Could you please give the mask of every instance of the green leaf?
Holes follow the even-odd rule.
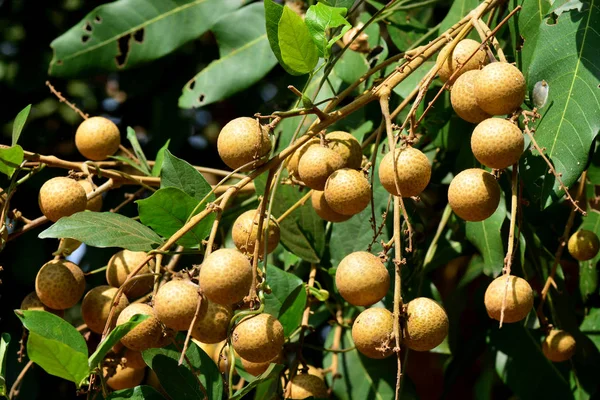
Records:
[[[114,392],[109,395],[105,400],[164,400],[164,397],[152,387],[144,385],[140,385],[133,388],[120,390]]]
[[[3,149],[0,149],[0,173],[6,174],[10,179],[15,171],[24,160],[24,154],[23,150],[20,145],[16,145],[11,147]]]
[[[112,155],[114,156],[109,156],[109,158],[115,160],[123,162],[130,166],[140,173],[144,175],[148,175],[147,174],[144,168],[140,164],[128,157],[123,156],[119,155]]]
[[[0,340],[0,396],[7,396],[6,373],[6,360],[7,362],[6,353],[7,349],[11,339],[10,333],[2,333]]]
[[[410,48],[428,31],[428,27],[419,21],[415,16],[403,11],[397,11],[386,18],[387,24],[388,22],[387,28],[390,38],[397,48],[404,51]],[[427,68],[422,67],[416,71]]]
[[[587,3],[581,11],[573,10],[563,13],[554,21],[549,19],[542,22],[537,43],[527,75],[527,82],[530,89],[539,81],[544,80],[548,83],[549,91],[547,103],[540,111],[542,118],[537,122],[535,138],[562,177],[563,183],[568,187],[575,183],[586,167],[591,145],[600,129],[600,97],[597,92],[600,84],[600,75],[597,67],[600,63],[600,54],[597,50],[597,45],[600,41],[600,33],[596,28],[600,23],[600,9],[598,5]],[[528,151],[523,162],[527,167],[524,172],[526,188],[544,209],[563,194],[552,174],[548,174],[546,164],[538,154]]]
[[[136,201],[139,209],[140,221],[145,225],[150,227],[159,234],[167,238],[171,237],[174,233],[184,226],[188,218],[192,213],[199,202],[181,190],[174,187],[166,187],[158,190],[146,199]],[[185,247],[197,247],[207,237],[210,232],[215,215],[211,214],[182,237],[177,243]],[[204,210],[204,207],[199,207],[194,214],[195,215]]]
[[[42,336],[50,339],[60,341],[64,343],[75,351],[85,354],[87,359],[87,346],[85,341],[81,334],[71,325],[63,319],[49,312],[43,311],[22,310],[16,313],[25,328]]]
[[[279,46],[281,53],[281,59],[293,75],[303,75],[312,72],[316,65],[319,59],[318,50],[313,41],[306,25],[300,16],[285,5],[278,26],[278,32]]]
[[[280,64],[288,73],[292,73],[284,63],[281,57],[281,50],[279,45],[278,30],[279,22],[283,12],[283,6],[271,0],[264,0],[265,14],[265,23],[267,36],[272,51]]]
[[[149,251],[162,243],[162,239],[151,229],[132,219],[116,213],[84,211],[62,218],[50,227],[39,234],[38,238],[70,238],[75,239],[94,247],[118,247],[134,251]]]
[[[19,112],[15,118],[13,123],[12,142],[12,146],[15,146],[17,143],[30,112],[31,108],[31,104],[30,104]]]
[[[130,68],[166,55],[185,43],[198,37],[210,29],[221,16],[241,5],[242,0],[175,0],[171,1],[153,0],[121,0],[97,7],[68,31],[51,43],[54,53],[49,69],[50,75],[66,77],[71,77],[95,71],[111,71]]]
[[[593,259],[579,262],[579,288],[585,302],[590,295],[592,295],[597,292],[599,280],[599,273],[597,265],[600,260],[600,255],[596,255]],[[600,212],[593,209],[588,209],[586,216],[582,218],[582,225],[577,229],[583,229],[588,230],[600,235]]]
[[[286,299],[282,305],[279,314],[277,318],[281,323],[284,329],[284,335],[287,337],[295,331],[301,323],[307,300],[307,294],[304,285],[300,285],[294,289],[294,290]]]
[[[514,3],[515,7],[518,2],[522,7],[517,17],[509,23],[517,25],[517,32],[520,37],[517,40],[517,45],[522,41],[522,46],[520,51],[515,53],[518,56],[520,69],[526,72],[531,62],[534,51],[536,47],[541,26],[547,13],[551,6],[550,1],[546,0],[534,1],[514,0],[510,3]]]
[[[440,34],[444,32],[468,14],[472,9],[476,8],[479,4],[478,0],[456,0],[452,2],[451,7],[446,16],[440,24],[439,30]]]
[[[284,271],[270,264],[267,265],[266,281],[271,289],[271,293],[265,293],[265,307],[264,312],[268,313],[277,318],[279,317],[282,306],[288,297],[291,295],[294,290],[302,285],[302,279],[295,275]]]
[[[589,313],[584,319],[580,327],[581,332],[584,334],[595,344],[600,352],[600,308],[592,308]]]
[[[183,108],[201,107],[224,99],[249,87],[259,81],[277,64],[277,60],[270,48],[265,27],[264,7],[262,3],[255,3],[226,15],[215,24],[212,29],[219,46],[220,58],[212,62],[192,78],[186,85],[179,100],[179,106]],[[251,68],[240,68],[240,66],[251,66]]]
[[[140,162],[140,166],[145,175],[150,175],[150,168],[148,164],[147,159],[140,145],[136,134],[134,129],[130,127],[127,127],[127,138],[131,144],[136,157]]]
[[[241,389],[236,392],[229,400],[238,400],[240,399],[250,392],[261,383],[271,379],[279,377],[279,376],[285,367],[279,364],[271,364],[267,369],[267,370],[260,375],[254,380],[246,385]]]
[[[156,177],[160,176],[164,159],[165,156],[165,152],[168,148],[171,139],[168,139],[164,145],[160,148],[156,155],[155,159],[155,163],[152,168],[151,175],[152,176]]]
[[[346,30],[350,28],[350,24],[344,17],[347,11],[346,8],[339,8],[331,7],[322,3],[318,3],[315,5],[310,6],[306,14],[305,22],[312,39],[317,48],[318,52],[321,57],[328,57],[328,45],[329,41],[327,35],[329,29],[336,28],[340,26],[347,26]]]
[[[354,4],[355,0],[319,0],[323,3],[329,6],[334,7],[341,7],[345,8],[349,10],[352,6]]]
[[[161,188],[174,187],[181,190],[197,200],[202,200],[212,190],[211,186],[202,175],[191,165],[185,161],[172,155],[169,150],[165,150],[165,155],[161,175]],[[213,193],[207,198],[207,202],[213,201],[215,197]]]

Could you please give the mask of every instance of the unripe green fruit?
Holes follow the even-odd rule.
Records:
[[[387,270],[379,258],[370,253],[362,251],[358,251],[347,255],[340,263],[335,274],[336,285],[342,297],[351,304],[357,306],[369,306],[381,300],[386,294],[390,285],[390,278]]]
[[[78,150],[83,156],[90,160],[99,161],[104,160],[115,153],[119,149],[120,143],[120,133],[118,128],[113,122],[106,118],[102,117],[92,117],[83,121],[79,126],[75,135],[75,143]]]
[[[86,193],[83,187],[74,180],[66,177],[56,177],[45,182],[40,189],[38,197],[39,208],[42,212],[50,221],[55,222],[62,218],[85,210],[87,203]]]
[[[494,62],[484,67],[476,78],[474,84],[474,92],[477,103],[482,110],[491,115],[504,115],[509,114],[521,106],[524,100],[526,91],[526,85],[524,77],[517,67],[504,62]]]
[[[328,179],[325,186],[324,195],[328,205],[337,213],[351,216],[359,213],[366,208],[370,202],[371,196],[371,188],[368,180],[361,171],[349,169],[341,169],[334,172]]]
[[[270,314],[262,313],[251,316],[243,320],[236,326],[232,334],[232,344],[236,352],[243,358],[252,362],[265,362],[271,360],[281,352],[285,340],[283,328],[280,322]]]
[[[21,310],[44,311],[52,313],[62,318],[64,317],[64,310],[58,310],[52,309],[43,304],[37,295],[35,291],[33,291],[26,296],[22,301],[20,307]]]
[[[360,144],[356,138],[349,133],[342,131],[333,131],[325,135],[325,139],[327,143],[327,147],[333,150],[341,156],[343,161],[343,168],[359,169],[361,167],[362,159],[362,149]]]
[[[298,173],[300,178],[305,185],[313,189],[319,190],[323,190],[328,177],[335,171],[343,167],[344,161],[340,155],[333,150],[329,148],[321,146],[311,146],[300,158],[298,166]]]
[[[43,266],[39,271],[36,277],[35,286],[37,295],[44,305],[53,309],[62,310],[72,307],[81,299],[85,290],[85,278],[84,274],[78,266],[71,262],[60,259],[50,261]]]
[[[245,117],[241,117],[233,120],[226,124],[219,133],[217,144],[218,153],[225,164],[235,170],[249,163],[254,162],[250,165],[245,167],[240,171],[249,171],[263,164],[267,161],[264,156],[268,155],[271,150],[271,142],[268,134],[262,127],[256,119]]]
[[[370,358],[379,359],[385,358],[389,356],[394,352],[391,346],[384,348],[390,341],[393,329],[393,315],[389,310],[382,308],[370,308],[363,311],[356,319],[352,327],[352,337],[356,347],[362,354]]]
[[[574,337],[569,333],[565,331],[556,329],[552,329],[542,344],[542,350],[544,355],[552,362],[561,362],[569,360],[575,353],[576,349],[576,342]]]
[[[408,303],[406,310],[406,322],[403,333],[403,342],[411,349],[417,351],[428,351],[433,349],[443,342],[448,333],[449,325],[448,317],[444,309],[436,302],[428,298],[421,297],[414,299]]]
[[[101,285],[90,290],[85,296],[82,303],[81,311],[83,320],[91,331],[101,334],[104,330],[114,298],[119,289],[106,285]],[[127,297],[123,294],[116,305],[112,321],[111,327],[114,325],[119,315],[129,304]]]
[[[226,305],[234,304],[240,302],[249,292],[252,281],[252,270],[250,262],[247,257],[236,249],[220,249],[213,252],[205,258],[200,270],[199,283],[205,295],[210,301],[221,304]]]
[[[316,376],[308,373],[295,375],[291,382],[290,389],[290,395],[289,399],[305,399],[310,397],[319,398],[328,398],[328,390],[323,380]]]
[[[453,211],[461,218],[467,221],[481,221],[492,215],[495,211],[499,204],[501,191],[496,179],[489,173],[481,169],[475,168],[462,171],[454,177],[449,186],[448,195],[448,201]]]
[[[125,249],[114,254],[108,262],[106,273],[106,279],[109,285],[115,287],[119,287],[123,285],[129,273],[138,267],[147,257],[146,252],[135,252]],[[150,275],[154,272],[155,265],[155,261],[151,260],[138,272],[136,276],[140,276],[130,281],[124,289],[127,298],[131,300],[138,298],[146,294],[152,290],[154,282],[154,276]]]
[[[475,98],[474,91],[474,82],[477,76],[480,74],[480,70],[472,70],[464,73],[454,82],[451,91],[451,103],[454,110],[459,117],[466,121],[473,123],[478,123],[491,116],[479,107]]]
[[[111,376],[107,367],[103,368],[104,375],[106,378],[106,383],[112,390],[119,390],[133,388],[139,385],[145,377],[145,368],[137,369],[129,367],[124,367],[121,365],[117,365],[113,376]]]
[[[446,56],[450,50],[451,43],[445,46],[440,52],[437,59],[437,63],[440,64],[439,76],[443,83],[444,82],[448,81],[451,75],[458,69],[459,65],[465,64],[460,71],[454,78],[455,80],[467,71],[479,69],[486,61],[486,55],[485,51],[481,49],[477,50],[481,44],[476,41],[471,39],[462,39],[456,46],[453,51],[451,56],[446,57]],[[475,55],[469,60],[467,60],[471,54],[476,51]],[[452,84],[452,80],[448,83]]]
[[[164,334],[162,326],[155,313],[152,307],[146,304],[138,303],[132,303],[122,311],[117,320],[117,326],[121,325],[129,321],[135,314],[148,315],[149,317],[140,323],[128,333],[121,338],[121,343],[126,347],[132,350],[141,351],[151,348],[160,347],[164,342]]]
[[[471,148],[476,159],[484,165],[490,168],[499,169],[504,169],[518,162],[524,148],[524,139],[521,130],[514,124],[504,119],[496,118],[490,118],[483,121],[476,126],[471,137]]]
[[[230,322],[233,315],[232,308],[228,305],[223,305],[213,302],[207,301],[207,310],[203,317],[198,319],[192,331],[192,337],[201,342],[209,344],[219,343],[227,338],[228,328]]]
[[[583,261],[592,259],[597,255],[600,248],[600,241],[597,235],[592,231],[580,229],[569,238],[568,245],[569,252],[576,260]]]
[[[92,199],[87,201],[86,209],[92,211],[97,212],[101,211],[103,203],[102,195],[98,195]],[[85,189],[86,195],[94,191],[94,188],[90,182],[86,180],[79,180],[78,183]]]
[[[124,365],[127,367],[135,369],[142,369],[146,367],[146,364],[140,351],[136,351],[126,348],[124,354],[124,360],[125,358]]]
[[[532,289],[528,282],[520,277],[503,275],[492,281],[485,292],[484,302],[489,316],[495,320],[500,321],[503,301],[506,293],[504,316],[503,322],[508,323],[517,322],[522,320],[528,315],[532,308],[534,299]]]
[[[387,153],[385,157],[381,160],[379,168],[379,178],[382,185],[388,192],[396,196],[409,197],[417,196],[425,189],[429,182],[431,175],[431,165],[427,157],[420,150],[410,147],[402,149],[396,149]],[[394,172],[394,161],[396,165],[396,175]],[[400,190],[400,192],[397,190],[396,181]]]
[[[154,299],[154,308],[157,317],[165,326],[176,331],[181,331],[188,330],[196,312],[197,304],[200,299],[199,286],[188,280],[171,280],[159,288]],[[202,300],[201,306],[199,311],[198,318],[202,318],[205,314],[207,309],[206,301]]]
[[[313,190],[311,196],[311,203],[315,211],[319,217],[327,221],[332,222],[342,222],[348,220],[352,216],[340,214],[334,211],[328,204],[325,198],[323,191]]]
[[[254,254],[256,239],[258,231],[258,227],[259,215],[258,210],[254,209],[242,213],[235,221],[232,230],[232,238],[235,245],[239,250],[250,255]],[[268,231],[267,246],[267,254],[273,252],[279,243],[280,237],[280,232],[279,225],[273,215],[268,221],[265,214],[262,225],[263,231],[261,236],[261,240],[259,244],[259,257],[263,258],[264,250],[265,237]]]

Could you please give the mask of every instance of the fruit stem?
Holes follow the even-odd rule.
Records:
[[[191,334],[199,315],[201,309],[202,303],[204,300],[201,292],[198,297],[198,301],[197,301],[195,313],[187,331],[187,334],[184,343],[183,349],[179,358],[178,365],[182,365],[184,361],[186,353],[188,349],[191,337]],[[158,261],[157,264],[158,266]]]
[[[48,86],[52,94],[53,94],[58,98],[59,102],[63,102],[64,103],[70,108],[78,114],[85,120],[89,118],[88,114],[84,113],[76,106],[72,103],[67,100],[61,93],[56,90],[52,84],[48,81],[45,81],[47,87]]]
[[[515,247],[515,230],[517,218],[518,196],[518,168],[519,164],[515,163],[512,168],[511,189],[511,216],[510,221],[507,253],[504,260],[503,274],[506,275],[506,279],[499,323],[499,327],[502,328],[508,293],[508,286],[509,288],[511,270]]]
[[[474,26],[478,33],[483,43],[489,40],[493,45],[498,57],[501,62],[507,62],[505,55],[499,43],[494,34],[492,34],[490,29],[486,23],[480,18],[473,17],[471,20],[472,25]],[[517,9],[515,8],[513,12]],[[518,6],[519,8],[522,6]]]
[[[400,344],[401,339],[400,332],[400,318],[402,310],[401,279],[402,253],[401,243],[400,208],[400,196],[394,196],[394,240],[395,254],[393,262],[395,275],[394,294],[393,317],[394,315],[393,326],[393,334],[395,341],[395,346],[394,350],[396,354],[397,362],[397,375],[395,393],[395,399],[398,400],[400,395],[402,371],[401,347]]]

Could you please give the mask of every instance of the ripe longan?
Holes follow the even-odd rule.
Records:
[[[279,321],[269,314],[261,313],[244,319],[235,328],[232,335],[232,344],[235,351],[243,358],[252,362],[265,362],[271,360],[281,352],[285,340],[283,327]]]
[[[305,399],[310,397],[319,398],[328,398],[328,391],[324,381],[317,376],[308,373],[296,374],[291,381],[290,390],[290,395],[289,399]]]
[[[576,342],[574,336],[564,330],[552,329],[542,344],[542,350],[544,355],[552,362],[561,362],[569,360],[575,353],[576,349]]]
[[[258,227],[259,215],[258,210],[254,209],[242,213],[235,221],[232,230],[232,238],[236,247],[241,251],[251,255],[254,254],[256,239],[258,231]],[[264,254],[264,240],[268,231],[267,246],[267,254],[273,252],[279,243],[280,237],[280,230],[279,225],[273,215],[268,221],[265,214],[262,225],[263,231],[261,236],[261,240],[259,244],[259,255],[261,259]]]
[[[484,67],[474,81],[474,92],[477,103],[482,110],[491,115],[505,115],[511,113],[519,107],[524,101],[526,90],[526,85],[524,77],[520,70],[516,67],[510,64],[503,62],[494,62]]]
[[[203,317],[198,319],[192,331],[192,337],[201,342],[208,344],[213,344],[221,342],[227,338],[228,329],[233,313],[231,306],[227,305],[223,305],[206,300],[207,306],[206,312]]]
[[[50,261],[43,265],[36,276],[35,287],[37,296],[44,305],[53,309],[62,310],[72,307],[81,299],[85,290],[85,275],[77,265],[69,261],[60,259]]]
[[[135,351],[142,351],[150,348],[159,347],[164,341],[163,328],[155,313],[154,309],[150,305],[139,303],[132,303],[121,312],[117,320],[117,326],[121,325],[129,321],[135,314],[148,315],[149,317],[143,321],[121,338],[121,343],[126,347]]]
[[[452,106],[457,115],[464,120],[473,123],[478,123],[492,116],[481,109],[478,105],[474,95],[474,82],[476,78],[481,72],[478,70],[472,70],[464,73],[454,82],[451,90],[450,97]]]
[[[213,252],[205,258],[200,270],[199,281],[200,286],[208,300],[219,304],[228,305],[234,304],[240,302],[249,292],[252,281],[252,271],[250,262],[247,257],[236,249],[227,249],[223,248]]]
[[[448,333],[449,325],[448,317],[444,309],[438,303],[431,299],[423,297],[413,299],[407,304],[406,313],[406,322],[403,333],[403,342],[411,349],[417,351],[428,351],[433,349],[443,342]]]
[[[171,280],[159,288],[154,299],[154,309],[157,317],[165,326],[176,331],[181,331],[188,330],[196,312],[197,304],[200,298],[199,290],[199,286],[188,280],[180,279],[176,280]],[[206,302],[203,299],[198,316],[199,319],[205,315],[207,308]]]
[[[20,307],[21,310],[44,311],[52,313],[62,318],[64,317],[64,310],[58,310],[52,309],[43,304],[37,295],[38,294],[34,291],[25,296],[25,297],[22,301]]]
[[[250,165],[240,170],[242,171],[249,171],[265,163],[267,160],[261,157],[268,155],[271,150],[271,142],[268,134],[262,127],[257,120],[247,117],[241,117],[228,122],[222,129],[219,134],[217,142],[217,147],[219,155],[226,165],[235,170],[249,163],[254,162]]]
[[[123,357],[125,358],[124,365],[127,367],[137,369],[141,369],[146,367],[146,364],[140,351],[136,351],[126,348]]]
[[[378,359],[386,358],[392,354],[393,350],[391,346],[384,347],[391,339],[393,328],[393,315],[389,310],[382,308],[369,308],[360,313],[353,323],[352,330],[352,337],[358,351],[369,358]]]
[[[106,279],[109,285],[116,287],[123,285],[129,273],[132,271],[146,259],[147,255],[145,252],[136,252],[124,249],[118,252],[112,256],[108,263],[106,273]],[[154,272],[155,265],[155,261],[151,260],[140,270],[136,276],[141,276],[131,280],[123,290],[128,299],[132,300],[140,297],[148,293],[153,288],[154,280],[154,276],[150,275]]]
[[[316,138],[310,139],[304,144],[295,151],[290,157],[287,166],[288,174],[295,177],[295,178],[299,179],[298,170],[298,164],[300,159],[305,152],[312,146],[320,146],[320,140]]]
[[[342,222],[348,220],[353,216],[340,214],[333,210],[328,204],[325,198],[323,191],[313,190],[311,196],[311,203],[313,207],[318,216],[324,220],[331,222]]]
[[[351,169],[340,169],[331,174],[326,183],[324,191],[324,195],[328,205],[337,213],[350,216],[357,214],[364,210],[370,202],[371,194],[371,188],[369,182],[362,172]]]
[[[82,302],[81,311],[83,320],[91,331],[101,334],[104,330],[109,315],[113,300],[119,289],[106,285],[101,285],[90,290],[85,296]],[[119,315],[129,304],[127,297],[122,294],[115,308],[111,326],[113,327]]]
[[[450,49],[451,43],[445,46],[440,52],[437,59],[437,63],[440,64],[439,76],[441,81],[444,82],[448,81],[450,77],[460,65],[465,64],[454,79],[456,79],[468,71],[479,69],[481,65],[484,65],[486,61],[486,54],[484,50],[481,49],[477,50],[481,44],[476,41],[471,39],[463,39],[456,44],[451,56],[446,57]],[[476,54],[468,61],[467,60],[471,54],[476,51]]]
[[[74,180],[66,177],[55,177],[45,182],[40,189],[38,197],[39,208],[42,212],[50,221],[55,222],[62,218],[85,210],[87,205],[86,193],[83,187]]]
[[[343,161],[343,168],[360,169],[363,155],[361,145],[355,137],[349,133],[342,131],[334,131],[324,135],[327,142],[327,146],[341,156]]]
[[[514,124],[505,119],[495,118],[489,118],[479,123],[475,128],[471,137],[471,148],[476,159],[484,165],[490,168],[499,169],[503,169],[517,163],[524,149],[524,139],[521,130]]]
[[[246,372],[254,376],[258,376],[267,370],[271,363],[280,363],[281,354],[277,354],[273,359],[263,362],[258,363],[249,361],[241,357],[239,357],[243,368]]]
[[[379,178],[382,185],[388,192],[396,196],[409,197],[417,196],[425,189],[429,182],[431,175],[431,165],[427,157],[420,150],[410,147],[402,149],[396,149],[387,153],[381,161],[379,168]],[[396,181],[394,175],[394,159],[396,164],[396,171],[397,181],[400,192],[396,189]]]
[[[337,268],[335,277],[336,285],[342,297],[351,304],[357,306],[369,306],[381,300],[386,294],[390,285],[390,278],[387,270],[384,265],[378,257],[370,253],[362,251],[358,251],[349,254],[341,261]]]
[[[506,307],[504,311],[504,323],[511,323],[520,321],[526,317],[532,309],[534,300],[532,288],[526,280],[516,276],[508,276],[503,275],[493,280],[485,291],[484,301],[489,317],[500,322],[501,311],[505,293],[505,289],[507,286],[506,299]]]
[[[85,157],[90,160],[99,161],[104,160],[116,153],[120,145],[120,133],[118,127],[109,119],[102,117],[92,117],[83,121],[79,126],[75,135],[75,144],[79,152]]]
[[[580,229],[569,238],[568,245],[569,252],[577,261],[584,261],[592,259],[597,255],[600,248],[600,241],[597,235],[592,231]]]
[[[97,196],[87,201],[86,210],[97,212],[101,211],[103,203],[102,195],[97,195]],[[86,195],[94,191],[94,188],[90,182],[86,180],[80,180],[76,182],[78,183],[85,189]]]
[[[493,175],[481,169],[475,168],[462,171],[454,177],[449,186],[448,195],[448,201],[453,211],[461,218],[467,221],[481,221],[487,218],[493,214],[498,206],[501,193],[500,188]]]
[[[323,190],[328,177],[335,171],[343,167],[344,161],[338,153],[329,148],[321,146],[310,146],[301,157],[298,164],[298,175],[304,184],[312,189]]]
[[[111,389],[116,390],[133,388],[140,385],[145,375],[145,368],[137,369],[129,367],[124,367],[119,364],[116,368],[114,375],[110,376],[109,370],[107,367],[103,367],[104,375],[106,378],[106,383]]]

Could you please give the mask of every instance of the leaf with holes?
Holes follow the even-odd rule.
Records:
[[[198,37],[211,28],[215,22],[225,14],[241,6],[242,0],[121,0],[97,7],[72,28],[50,44],[54,52],[49,69],[50,76],[72,77],[95,71],[111,71],[129,68],[165,56],[185,43]]]
[[[551,5],[549,0],[531,1],[515,0],[511,0],[511,9],[521,4],[522,8],[517,15],[508,22],[515,45],[521,49],[515,53],[517,58],[518,65],[522,71],[526,71],[531,63],[532,57],[537,44],[540,31],[540,27]]]

